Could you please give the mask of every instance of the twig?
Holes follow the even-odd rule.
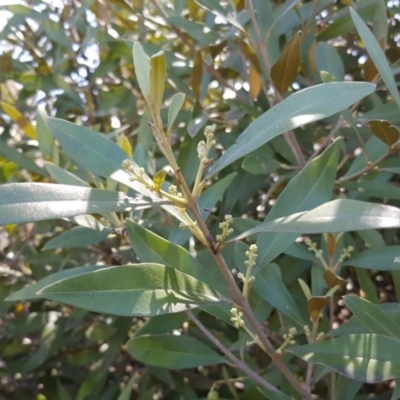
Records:
[[[239,369],[249,376],[253,380],[268,390],[274,391],[278,391],[278,389],[267,381],[265,380],[256,372],[249,367],[242,361],[238,358],[216,338],[202,323],[193,313],[191,310],[187,310],[186,312],[200,330],[213,344],[216,347]]]
[[[349,175],[341,177],[334,183],[339,184],[355,179],[369,171],[370,171],[375,168],[378,164],[386,158],[392,154],[389,150],[387,153],[377,159],[376,161],[372,162],[365,167],[359,171]]]
[[[255,14],[252,2],[250,0],[246,0],[246,5],[253,25],[257,40],[257,43],[253,45],[257,48],[257,49],[261,57],[263,69],[266,78],[265,82],[270,82],[270,71],[271,67],[266,49],[265,43],[261,36],[261,32],[258,25]],[[283,136],[285,140],[289,146],[297,161],[300,167],[304,167],[306,165],[306,161],[296,138],[293,131],[287,131]],[[275,97],[278,101],[278,102],[282,101],[282,97],[275,89]],[[270,106],[273,106],[272,102],[270,102]]]

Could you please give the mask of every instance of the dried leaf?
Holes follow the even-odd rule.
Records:
[[[300,32],[298,32],[287,42],[278,60],[271,69],[271,73],[270,73],[272,81],[276,90],[283,96],[286,92],[299,73],[300,67],[301,45]]]
[[[253,99],[257,98],[260,92],[262,86],[262,82],[261,77],[259,73],[255,67],[251,63],[249,70],[249,78],[250,93]]]
[[[372,120],[368,122],[369,127],[373,134],[381,140],[390,147],[393,144],[398,141],[400,134],[397,128],[387,121],[383,120]]]

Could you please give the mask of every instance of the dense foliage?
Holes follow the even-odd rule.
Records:
[[[0,257],[0,398],[9,399],[252,399],[366,399],[370,393],[393,400],[400,398],[400,357],[397,350],[400,343],[400,262],[399,229],[400,225],[399,148],[400,98],[396,81],[400,66],[399,39],[399,2],[378,0],[347,1],[213,0],[59,0],[25,0],[19,5],[1,6],[0,61]]]

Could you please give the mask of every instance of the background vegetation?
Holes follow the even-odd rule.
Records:
[[[293,102],[296,110],[311,103],[325,108],[320,116],[283,128],[263,120],[248,134],[245,144],[260,131],[276,132],[249,151],[213,167],[212,184],[200,197],[201,210],[213,237],[222,233],[219,226],[227,214],[234,215],[235,236],[268,221],[314,208],[335,199],[348,199],[400,207],[398,139],[400,118],[397,76],[400,67],[399,2],[378,0],[349,1],[183,0],[116,0],[48,1],[34,0],[0,8],[3,26],[0,36],[0,183],[56,183],[132,194],[132,190],[101,172],[114,153],[110,146],[97,160],[78,152],[93,142],[87,131],[46,118],[55,117],[88,127],[115,143],[151,176],[164,169],[167,181],[174,183],[174,172],[155,142],[149,121],[155,121],[131,54],[134,42],[139,42],[154,64],[159,51],[163,50],[167,72],[160,121],[170,131],[172,147],[187,185],[194,185],[199,163],[197,148],[206,126],[215,125],[216,144],[208,157],[218,159],[259,116],[276,109],[299,90],[330,82],[373,82],[359,93],[358,86],[337,86],[339,99],[325,106],[326,93],[314,92]],[[58,279],[49,276],[85,266],[85,272],[139,261],[169,264],[196,254],[196,268],[217,267],[206,241],[201,243],[162,207],[129,211],[121,206],[92,216],[53,215],[40,222],[42,209],[23,204],[25,193],[13,187],[11,195],[0,185],[0,258],[0,332],[0,399],[202,399],[225,399],[302,398],[259,347],[245,345],[251,336],[235,328],[228,313],[209,307],[146,318],[98,313],[35,296],[36,292]],[[286,233],[263,233],[258,236],[258,273],[250,298],[251,307],[276,349],[285,343],[290,327],[298,328],[293,337],[298,345],[316,341],[318,331],[342,338],[360,334],[353,343],[366,364],[373,356],[359,344],[370,335],[384,335],[385,351],[379,354],[374,377],[366,366],[358,365],[353,376],[342,364],[329,365],[334,349],[311,368],[301,359],[301,349],[281,356],[288,369],[318,398],[363,399],[372,393],[383,399],[400,399],[393,378],[400,379],[399,360],[392,358],[400,339],[398,331],[400,285],[398,236],[399,214],[382,209],[378,224],[365,217],[373,209],[346,208],[339,225],[315,230],[295,241],[307,229]],[[244,240],[226,246],[222,253],[240,286],[237,272],[245,273],[246,249],[257,237],[244,234]],[[206,338],[202,326],[254,372],[253,376],[221,356],[221,351]],[[188,364],[170,355],[162,335],[174,333],[180,340],[170,348],[193,349]],[[281,390],[273,393],[254,379],[257,375]],[[83,193],[63,187],[61,195],[79,196]],[[18,291],[45,278],[47,282],[23,292]],[[306,323],[315,328],[307,338],[302,328]],[[69,142],[63,132],[74,134],[79,144]],[[160,354],[140,351],[160,345]],[[176,110],[175,124],[168,127],[172,110]],[[22,209],[6,208],[21,199]],[[349,308],[358,317],[341,326],[350,316]],[[290,115],[291,108],[283,105],[281,113]],[[391,364],[387,375],[381,361]],[[25,205],[31,217],[23,220]],[[323,222],[324,211],[316,217]],[[126,218],[132,220],[124,231]]]

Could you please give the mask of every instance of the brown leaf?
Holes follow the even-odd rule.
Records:
[[[347,281],[344,279],[335,274],[334,272],[330,270],[326,270],[323,276],[326,283],[329,289],[330,289],[336,286],[344,287],[347,285]]]
[[[195,96],[198,101],[200,95],[201,89],[201,85],[203,69],[203,61],[202,56],[200,51],[198,51],[195,57],[194,64],[192,72],[192,89]]]
[[[324,306],[328,304],[330,300],[330,296],[326,296],[322,297],[313,297],[308,300],[308,308],[311,318],[313,322],[317,322],[319,318],[319,314],[320,314]]]
[[[370,82],[372,82],[377,75],[378,71],[374,63],[370,57],[369,56],[363,67],[364,77],[365,81]],[[380,38],[379,42],[378,42],[381,48],[384,49],[385,42],[385,38],[384,36]]]
[[[254,100],[255,99],[257,98],[260,92],[262,86],[262,82],[261,77],[259,73],[255,67],[251,63],[249,70],[249,75],[248,80],[249,78],[250,94]]]
[[[271,69],[270,76],[276,90],[283,96],[286,92],[299,73],[300,67],[301,46],[300,33],[299,31],[287,42],[278,60]]]
[[[326,236],[326,240],[328,255],[331,260],[333,259],[335,253],[336,247],[336,237],[332,233],[328,233]]]
[[[368,122],[369,127],[373,134],[381,140],[390,147],[392,145],[399,139],[400,134],[398,130],[395,126],[391,125],[390,122],[383,120],[372,120]]]

